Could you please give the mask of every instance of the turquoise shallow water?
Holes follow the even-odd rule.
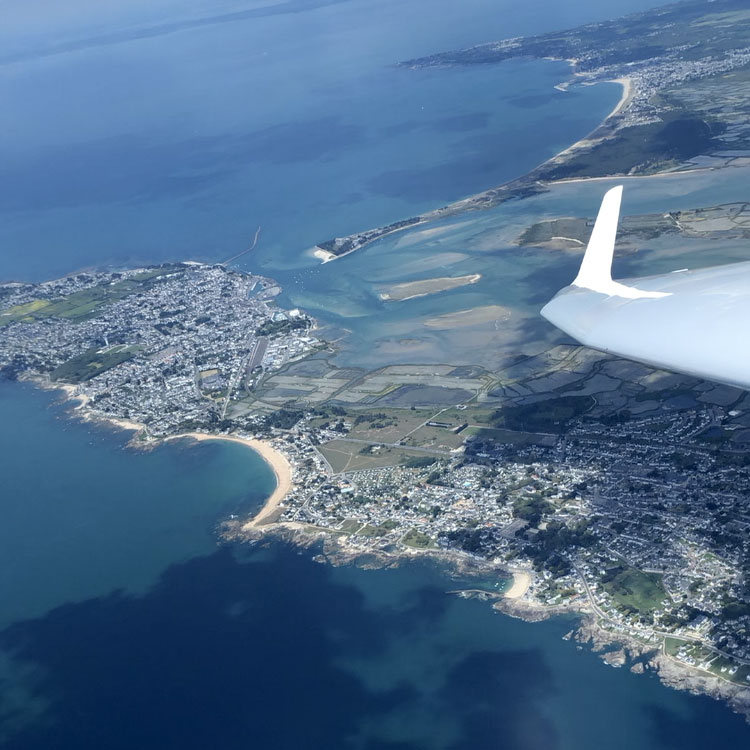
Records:
[[[560,639],[575,623],[567,618],[533,625],[495,614],[486,603],[462,600],[445,592],[462,584],[435,565],[416,563],[385,572],[313,563],[310,553],[279,544],[218,549],[212,532],[215,521],[230,512],[251,512],[270,489],[273,477],[257,456],[241,446],[216,442],[185,447],[173,443],[148,453],[124,449],[126,433],[71,420],[55,395],[16,384],[0,385],[0,439],[4,486],[0,532],[0,594],[3,603],[0,627],[0,747],[11,749],[106,747],[267,748],[387,748],[392,750],[487,748],[551,750],[607,747],[612,749],[735,747],[750,739],[750,728],[719,703],[665,689],[656,679],[605,668],[594,655]]]
[[[215,525],[232,513],[248,514],[259,508],[274,486],[273,472],[257,454],[241,445],[216,442],[173,443],[150,450],[135,450],[124,447],[132,433],[88,424],[69,417],[69,407],[60,405],[59,393],[37,391],[30,385],[0,383],[0,443],[2,447],[3,484],[0,532],[0,626],[21,618],[40,615],[66,602],[107,594],[114,590],[143,591],[153,584],[166,566],[199,554],[207,554],[216,548]]]
[[[750,169],[741,167],[650,177],[561,183],[539,196],[502,204],[492,210],[469,213],[392,235],[350,255],[301,274],[279,274],[285,288],[284,302],[311,310],[323,323],[352,332],[341,341],[338,362],[374,367],[397,362],[475,363],[496,369],[520,352],[534,352],[568,339],[538,315],[542,306],[575,277],[583,252],[521,247],[514,243],[523,230],[536,221],[563,216],[589,216],[593,221],[605,190],[624,181],[623,215],[659,213],[747,200]],[[639,243],[621,243],[612,268],[615,278],[645,276],[748,259],[747,242],[741,239],[721,242],[669,236]],[[479,283],[452,291],[395,303],[382,301],[378,295],[391,284],[423,278],[482,274]],[[508,318],[453,329],[432,327],[438,315],[494,305],[508,310]],[[332,291],[342,303],[330,305]]]
[[[288,300],[354,332],[344,344],[342,361],[472,361],[478,352],[553,339],[534,319],[536,300],[566,282],[577,259],[517,251],[510,242],[529,217],[596,210],[600,187],[569,185],[546,196],[447,223],[444,234],[397,236],[322,268],[304,252],[319,239],[403,217],[513,177],[588,132],[620,98],[616,85],[604,85],[563,94],[551,88],[567,73],[562,64],[526,61],[477,70],[409,71],[389,67],[397,60],[492,38],[555,28],[656,4],[631,0],[614,3],[488,0],[355,0],[341,3],[192,1],[57,4],[32,0],[4,5],[1,32],[0,277],[45,278],[87,265],[183,258],[222,259],[238,251],[261,223],[261,243],[248,264],[279,276]],[[410,565],[388,572],[329,567],[277,542],[255,548],[217,548],[213,527],[230,513],[251,512],[270,491],[274,477],[257,456],[233,444],[168,445],[146,453],[125,448],[127,434],[71,420],[53,395],[15,384],[1,384],[0,403],[3,491],[0,495],[0,748],[364,748],[375,750],[484,748],[535,749],[744,747],[750,738],[748,727],[719,703],[670,691],[654,679],[608,668],[561,637],[573,624],[562,620],[532,625],[497,615],[486,605],[445,595],[454,584],[435,566]],[[477,286],[388,308],[376,297],[380,285],[421,276],[427,269],[438,274],[482,272]],[[635,212],[658,196],[662,206],[740,192],[740,174],[732,186],[705,175],[690,183],[646,182],[626,195],[625,209]],[[517,311],[511,329],[425,332],[423,321],[440,313],[485,304],[504,304]],[[670,248],[657,248],[628,262],[640,272],[641,258],[668,265]]]

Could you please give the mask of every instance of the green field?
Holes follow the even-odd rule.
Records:
[[[496,410],[493,408],[479,407],[471,405],[464,409],[451,408],[441,413],[437,419],[441,421],[451,422],[457,425],[464,423],[484,425],[488,425],[492,423],[492,417]]]
[[[357,535],[379,537],[384,536],[399,526],[395,521],[387,520],[376,526],[370,524],[366,524],[357,530]],[[344,523],[352,523],[350,520]],[[359,527],[360,523],[357,523],[357,527]]]
[[[105,284],[89,288],[55,300],[40,299],[10,308],[0,313],[0,327],[16,321],[32,322],[54,317],[66,318],[78,322],[94,317],[97,310],[104,305],[110,304],[131,294],[144,291],[154,278],[179,270],[181,266],[170,266],[150,270],[113,284]]]
[[[592,408],[596,402],[592,396],[562,396],[539,401],[532,404],[504,406],[494,412],[492,419],[495,427],[526,432],[561,433],[567,422],[584,414]]]
[[[660,607],[666,597],[666,592],[663,586],[661,575],[653,573],[645,573],[634,568],[623,565],[608,570],[602,579],[604,588],[618,604],[624,607],[635,610],[641,613],[649,613]]]
[[[106,351],[93,349],[88,350],[82,354],[72,358],[52,371],[51,376],[53,380],[74,383],[84,382],[132,358],[140,349],[135,346],[126,346],[120,345],[108,348]]]
[[[457,435],[450,428],[436,427],[425,425],[414,432],[404,441],[404,445],[427,448],[444,451],[450,451],[463,445],[465,435],[463,431]]]
[[[647,390],[635,395],[635,401],[640,402],[655,400],[660,402],[664,402],[668,400],[682,396],[686,396],[695,398],[695,391],[691,388],[686,386],[678,385],[670,388],[659,390]]]
[[[507,444],[523,446],[530,445],[554,445],[555,439],[549,435],[529,433],[525,432],[498,428],[487,428],[476,426],[469,426],[462,434],[467,437],[471,436],[483,442],[490,441],[499,444]]]
[[[383,446],[371,453],[362,453],[364,449],[378,447],[360,443],[349,442],[342,440],[333,440],[317,448],[330,464],[335,473],[347,472],[405,464],[409,459],[418,456],[424,456],[424,453],[411,451],[407,449],[387,447]]]
[[[349,435],[354,438],[389,443],[397,442],[407,433],[427,420],[434,414],[434,410],[391,409],[373,407],[372,409],[351,411],[346,417],[354,423]]]
[[[420,549],[434,548],[435,546],[432,538],[412,528],[401,540],[405,545]]]
[[[337,530],[344,534],[350,534],[355,532],[362,527],[362,523],[360,521],[352,519],[345,519]]]

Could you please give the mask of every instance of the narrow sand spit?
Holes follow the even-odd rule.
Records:
[[[509,308],[498,305],[487,305],[470,309],[447,313],[424,321],[423,325],[428,328],[447,330],[498,321],[504,322],[510,319],[511,313]]]

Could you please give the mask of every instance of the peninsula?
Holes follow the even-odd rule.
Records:
[[[462,50],[440,53],[400,63],[405,70],[441,66],[498,64],[517,57],[564,60],[571,64],[571,77],[557,86],[564,91],[573,85],[588,85],[610,81],[623,85],[623,97],[601,126],[578,142],[517,179],[425,213],[376,228],[322,242],[317,247],[318,256],[330,261],[355,251],[383,237],[428,222],[449,218],[470,211],[492,208],[508,200],[517,200],[546,191],[548,185],[557,181],[627,175],[649,175],[697,167],[691,161],[702,156],[715,156],[708,168],[716,168],[737,158],[737,150],[750,149],[750,122],[746,114],[750,100],[750,14],[743,0],[685,0],[621,18],[537,36],[507,39]]]
[[[275,471],[278,486],[255,518],[229,519],[220,530],[225,539],[253,540],[265,534],[286,534],[302,545],[323,537],[328,560],[390,564],[402,556],[434,555],[479,576],[478,583],[460,594],[490,599],[501,610],[531,620],[566,612],[584,616],[576,637],[596,644],[610,665],[627,663],[635,671],[654,670],[670,684],[727,699],[736,710],[750,715],[750,596],[746,498],[750,488],[750,396],[743,392],[611,358],[579,347],[559,346],[535,356],[519,356],[497,372],[469,364],[395,364],[371,372],[330,362],[331,349],[304,311],[280,309],[274,301],[280,289],[273,280],[215,265],[178,263],[131,270],[82,273],[42,284],[0,284],[0,373],[7,378],[28,378],[78,400],[77,414],[134,430],[136,446],[173,438],[239,440],[260,453]],[[434,326],[462,325],[459,313],[435,317]],[[493,320],[505,312],[492,306],[477,309]]]
[[[278,486],[256,518],[230,520],[221,528],[223,537],[242,540],[283,533],[303,544],[323,537],[329,560],[368,560],[387,564],[402,556],[435,555],[499,585],[472,587],[461,594],[491,599],[502,610],[531,620],[571,611],[584,617],[576,636],[601,648],[608,663],[655,671],[669,684],[727,699],[735,709],[750,716],[750,558],[747,499],[750,488],[750,395],[567,345],[516,358],[494,372],[470,362],[396,364],[369,371],[336,363],[314,320],[300,310],[283,310],[274,302],[281,288],[271,279],[217,265],[184,262],[144,268],[82,273],[39,284],[0,284],[0,375],[58,388],[79,402],[77,414],[134,430],[138,446],[176,437],[241,440],[270,461]],[[694,169],[714,169],[747,161],[750,147],[750,14],[739,0],[687,1],[618,20],[551,35],[510,40],[407,62],[402,67],[492,64],[520,55],[571,60],[572,78],[560,87],[616,80],[623,84],[623,98],[601,128],[522,178],[417,217],[320,244],[318,257],[336,259],[392,232],[538,193],[554,181]],[[624,240],[674,233],[708,239],[746,238],[747,204],[735,203],[624,219]],[[581,247],[590,232],[585,218],[562,217],[529,225],[516,241],[553,248]],[[494,304],[430,317],[423,325],[435,331],[506,319],[514,313]],[[477,274],[403,282],[379,291],[393,302],[477,282]]]

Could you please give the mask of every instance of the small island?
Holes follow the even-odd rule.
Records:
[[[477,283],[481,278],[481,274],[471,274],[458,277],[444,277],[401,283],[386,287],[379,295],[383,301],[402,301],[450,290]]]

